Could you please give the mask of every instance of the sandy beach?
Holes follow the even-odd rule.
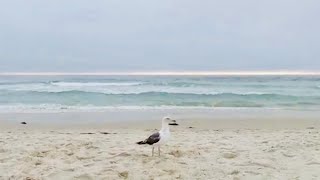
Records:
[[[320,1],[280,1],[276,0],[260,1],[245,0],[235,1],[138,0],[49,1],[39,0],[2,0],[0,4],[0,180],[320,180],[320,21],[316,21],[320,16]]]
[[[293,112],[288,113],[272,112],[273,116],[267,116],[268,112],[256,112],[250,113],[246,111],[227,113],[223,110],[210,113],[192,112],[186,116],[184,112],[171,113],[177,118],[179,126],[171,126],[172,138],[168,145],[163,147],[161,157],[151,157],[151,146],[140,146],[134,143],[142,140],[160,127],[160,119],[163,112],[145,112],[111,113],[56,113],[0,114],[0,179],[26,179],[30,180],[47,179],[77,179],[81,180],[94,179],[230,179],[320,179],[320,124],[318,112]],[[19,123],[23,121],[27,122],[26,126]]]

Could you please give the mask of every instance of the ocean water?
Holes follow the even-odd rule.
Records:
[[[124,76],[0,76],[0,112],[51,111],[102,111],[108,109],[162,109],[181,108],[185,109],[190,108],[194,109],[237,108],[264,108],[287,109],[305,109],[316,110],[320,108],[320,76],[220,76],[211,76],[206,77],[202,76]]]

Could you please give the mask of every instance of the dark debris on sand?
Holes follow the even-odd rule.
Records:
[[[106,135],[111,134],[118,134],[116,133],[102,132],[100,132],[98,133]],[[97,134],[92,132],[87,132],[85,133],[79,133],[81,134],[90,135]]]
[[[88,134],[89,135],[94,134],[96,133],[92,133],[91,132],[87,133],[79,133],[82,134]]]
[[[169,125],[174,126],[178,126],[180,124],[174,123],[169,123]]]

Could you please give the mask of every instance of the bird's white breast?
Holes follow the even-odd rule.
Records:
[[[158,146],[162,145],[166,143],[167,143],[170,137],[170,131],[168,130],[164,130],[166,131],[162,131],[158,132],[160,133],[160,141],[154,145]]]

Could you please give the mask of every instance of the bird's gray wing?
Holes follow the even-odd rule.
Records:
[[[151,145],[156,143],[160,141],[160,134],[161,133],[157,132],[153,134],[149,137],[149,138],[145,140],[145,143]]]

